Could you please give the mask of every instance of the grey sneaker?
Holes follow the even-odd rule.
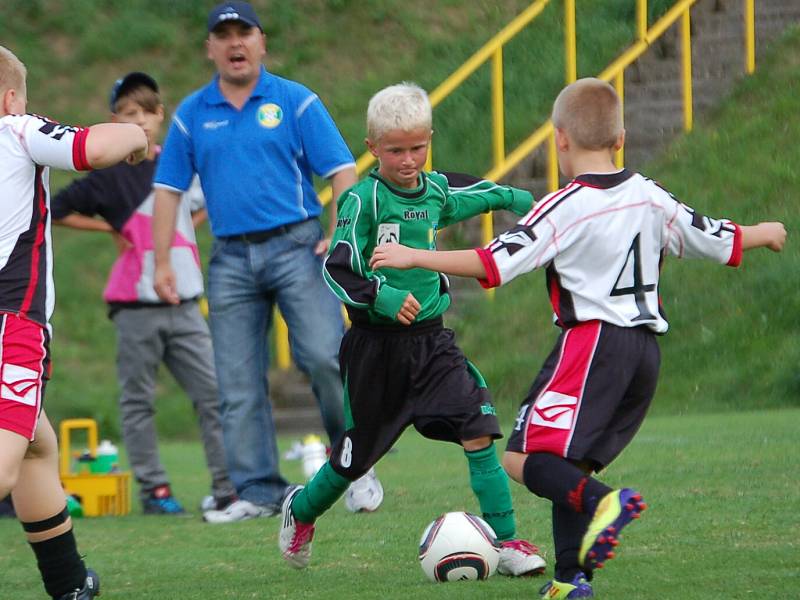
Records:
[[[367,473],[357,480],[350,484],[345,494],[345,507],[351,512],[372,512],[378,509],[382,502],[384,497],[384,492],[381,483],[377,477],[373,467]]]
[[[204,496],[200,504],[201,512],[205,513],[212,510],[222,511],[239,498],[234,494],[220,498],[216,498],[212,495]]]
[[[202,515],[205,522],[216,524],[237,522],[254,518],[275,516],[280,512],[279,508],[273,505],[257,505],[244,499],[239,499],[229,504],[224,510],[208,510]]]

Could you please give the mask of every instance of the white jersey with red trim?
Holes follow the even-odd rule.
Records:
[[[0,312],[14,313],[47,327],[54,307],[54,290],[52,272],[52,247],[50,233],[49,200],[49,167],[71,170],[86,170],[90,168],[86,156],[86,141],[88,129],[63,125],[37,115],[7,115],[0,118]]]
[[[668,324],[661,308],[658,291],[660,269],[663,258],[668,254],[683,258],[705,258],[737,267],[742,256],[741,231],[733,221],[707,218],[681,203],[655,182],[637,173],[623,169],[617,173],[581,175],[563,188],[543,198],[515,227],[501,234],[483,249],[476,249],[486,269],[486,278],[480,282],[485,288],[506,284],[520,274],[542,267],[546,269],[548,290],[558,323],[565,327],[596,319],[624,327],[646,326],[658,333],[667,332]]]

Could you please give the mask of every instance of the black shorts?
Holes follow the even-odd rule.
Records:
[[[660,360],[660,353],[655,334],[645,327],[625,328],[598,321],[592,321],[564,330],[533,384],[519,411],[513,432],[509,438],[507,450],[524,453],[547,452],[578,461],[592,461],[601,467],[609,464],[630,442],[642,423],[655,392]]]
[[[485,436],[496,438],[502,437],[495,410],[482,377],[456,345],[453,332],[443,327],[440,318],[408,327],[385,327],[354,324],[343,338],[339,358],[345,393],[345,435],[332,449],[331,464],[338,473],[351,480],[360,477],[388,451],[408,426],[412,425],[426,438],[457,443]]]

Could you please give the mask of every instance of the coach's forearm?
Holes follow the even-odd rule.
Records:
[[[177,209],[181,199],[181,195],[174,191],[162,188],[156,188],[153,215],[153,230],[154,256],[156,265],[163,264],[169,264],[170,258],[170,249],[175,233]]]
[[[481,278],[486,277],[486,271],[480,258],[475,250],[436,251],[413,249],[412,254],[413,264],[417,267],[457,276]]]

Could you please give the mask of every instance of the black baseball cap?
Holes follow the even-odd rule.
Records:
[[[258,18],[252,6],[247,2],[236,0],[232,0],[219,4],[211,10],[208,16],[208,31],[212,32],[219,24],[231,21],[240,21],[252,27],[257,27],[263,31]]]
[[[132,72],[116,80],[112,87],[109,98],[109,105],[112,112],[115,112],[115,106],[120,97],[133,88],[138,87],[142,85],[148,87],[158,94],[159,90],[157,83],[152,77],[142,72]]]

